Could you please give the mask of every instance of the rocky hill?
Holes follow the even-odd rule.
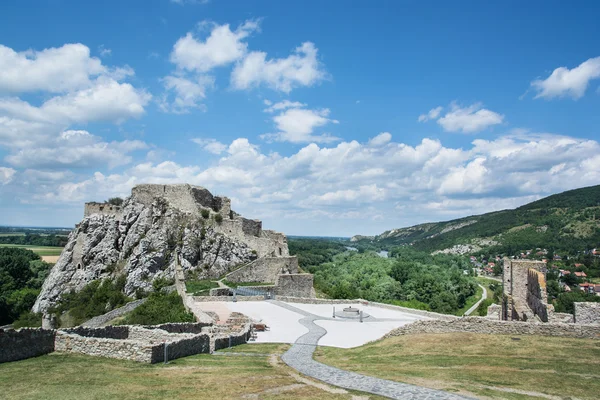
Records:
[[[44,312],[54,305],[63,293],[70,291],[78,291],[91,281],[99,279],[113,279],[121,275],[126,274],[125,292],[132,297],[138,289],[151,290],[153,280],[160,278],[173,278],[175,274],[175,260],[180,264],[186,275],[199,279],[215,279],[258,258],[276,257],[284,259],[289,256],[286,235],[262,229],[262,221],[246,219],[231,210],[230,200],[225,197],[214,196],[205,188],[187,185],[139,185],[133,188],[131,196],[118,206],[107,203],[86,203],[84,218],[73,230],[61,255],[44,284],[33,308],[33,312]]]
[[[547,197],[512,210],[499,211],[442,222],[421,224],[409,227],[390,230],[374,237],[354,236],[351,240],[357,244],[370,245],[378,247],[390,247],[398,245],[411,245],[417,249],[432,252],[437,251],[458,254],[474,253],[485,250],[509,253],[531,248],[551,248],[556,250],[575,251],[589,248],[600,247],[600,185],[568,191]]]

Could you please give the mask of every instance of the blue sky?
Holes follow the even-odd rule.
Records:
[[[600,184],[600,52],[597,2],[510,1],[506,2],[342,1],[107,1],[96,1],[2,1],[0,12],[0,225],[70,226],[81,220],[83,202],[127,195],[133,185],[147,182],[196,184],[232,198],[234,208],[246,216],[263,219],[264,226],[290,234],[327,235],[375,234],[393,228],[518,206],[541,197],[577,187]]]

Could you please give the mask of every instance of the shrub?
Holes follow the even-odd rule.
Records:
[[[28,311],[20,315],[20,317],[12,324],[14,329],[18,329],[24,327],[42,327],[42,313],[35,313]]]
[[[124,201],[122,198],[118,197],[113,197],[115,198],[109,198],[107,202],[112,205],[119,206],[121,206],[122,205]]]
[[[487,310],[489,306],[493,304],[493,301],[490,299],[486,299],[480,303],[476,311],[479,316],[487,316]]]
[[[170,293],[156,292],[151,294],[146,302],[135,309],[123,319],[122,324],[132,324],[153,325],[165,323],[184,322],[195,322],[193,314],[187,312],[179,295],[175,292]]]
[[[216,214],[215,217],[215,221],[219,224],[221,224],[223,220],[223,218],[221,214]]]
[[[161,277],[156,279],[152,282],[152,283],[154,291],[157,292],[161,291],[164,288],[172,285],[176,282],[173,278]]]
[[[206,209],[202,209],[201,214],[204,219],[208,219],[210,215],[210,211]]]

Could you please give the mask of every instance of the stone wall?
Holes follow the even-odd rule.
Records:
[[[600,303],[592,302],[574,302],[574,319],[575,323],[580,324],[600,324]]]
[[[0,329],[0,363],[30,358],[53,352],[55,347],[55,331],[53,330],[24,328],[19,330],[4,330]]]
[[[490,319],[478,317],[465,317],[447,321],[434,320],[426,321],[417,321],[394,330],[388,333],[385,337],[397,336],[410,334],[435,333],[467,332],[483,334],[526,335],[552,336],[584,338],[600,339],[600,325],[559,324],[549,323],[530,323],[518,321],[495,321]]]
[[[543,322],[549,322],[548,313],[548,308],[551,307],[553,312],[553,307],[547,303],[546,280],[544,274],[540,271],[531,268],[528,270],[527,281],[527,291],[526,298],[527,304],[533,313],[535,315]]]
[[[277,279],[277,275],[284,273],[285,274],[289,273],[294,274],[298,273],[298,257],[263,257],[265,258],[260,258],[226,275],[224,278],[232,282],[254,282],[275,283]]]
[[[281,274],[276,277],[275,291],[276,295],[281,295],[297,297],[315,298],[315,291],[313,287],[313,274]]]
[[[133,301],[128,303],[122,307],[113,310],[107,313],[100,316],[95,317],[83,323],[82,326],[89,327],[100,327],[104,326],[109,322],[113,320],[118,317],[125,315],[126,313],[130,312],[145,302],[147,298],[142,299]]]
[[[226,279],[230,281],[239,283],[246,282],[254,282],[275,283],[279,274],[284,273],[298,273],[298,262],[297,257],[293,256],[294,257],[268,257],[260,258],[226,275]]]
[[[169,333],[185,333],[198,334],[203,332],[203,328],[212,326],[212,323],[204,322],[189,323],[168,323],[157,325],[143,326],[143,328],[148,329],[160,329],[165,331]]]
[[[84,218],[94,214],[112,215],[116,217],[121,217],[121,206],[118,206],[107,203],[88,202],[90,203],[85,203],[84,208]]]
[[[248,219],[242,217],[238,217],[241,219],[242,223],[242,230],[244,234],[259,237],[262,231],[262,223],[260,220],[256,220]]]
[[[56,333],[55,348],[57,352],[75,353],[96,356],[136,361],[150,363],[152,360],[152,345],[134,340],[123,340],[94,337],[87,337],[59,331]]]
[[[225,348],[247,343],[250,337],[251,333],[251,323],[247,323],[237,332],[235,332],[228,335],[217,336],[214,341],[213,349],[211,350],[216,351]]]
[[[220,288],[216,288],[210,289],[209,294],[211,296],[228,296],[232,295],[232,289],[228,288],[224,288],[218,287]]]
[[[79,335],[80,336],[100,338],[121,339],[127,339],[129,334],[129,326],[110,326],[98,328],[93,328],[81,326],[77,326],[79,327],[61,329],[60,332],[67,334]]]
[[[197,354],[203,354],[210,353],[211,347],[211,337],[207,334],[201,334],[171,342],[166,343],[167,349],[167,356],[168,360],[173,360],[179,358]],[[161,344],[153,348],[152,354],[151,363],[164,362],[164,350],[165,344]]]
[[[504,258],[503,265],[503,295],[504,297],[502,315],[503,319],[514,320],[526,320],[536,316],[528,305],[528,282],[530,269],[540,271],[544,268],[546,264],[540,261],[520,260],[512,260],[508,258]]]

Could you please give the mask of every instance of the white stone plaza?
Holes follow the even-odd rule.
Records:
[[[396,328],[418,320],[423,320],[429,318],[409,313],[356,303],[340,304],[320,304],[282,303],[306,313],[312,314],[323,319],[316,318],[316,324],[327,330],[327,334],[319,340],[319,345],[343,348],[357,347],[380,338],[390,331]],[[253,343],[293,343],[301,336],[308,332],[307,328],[300,324],[299,320],[306,316],[300,313],[281,306],[273,302],[261,301],[240,301],[236,302],[207,302],[197,303],[198,308],[217,313],[221,320],[226,320],[229,313],[238,312],[246,315],[256,321],[267,325],[269,330],[262,332],[257,332],[257,340]],[[361,322],[357,319],[332,318],[334,307],[338,311],[350,306],[362,310],[365,315],[370,315]]]

